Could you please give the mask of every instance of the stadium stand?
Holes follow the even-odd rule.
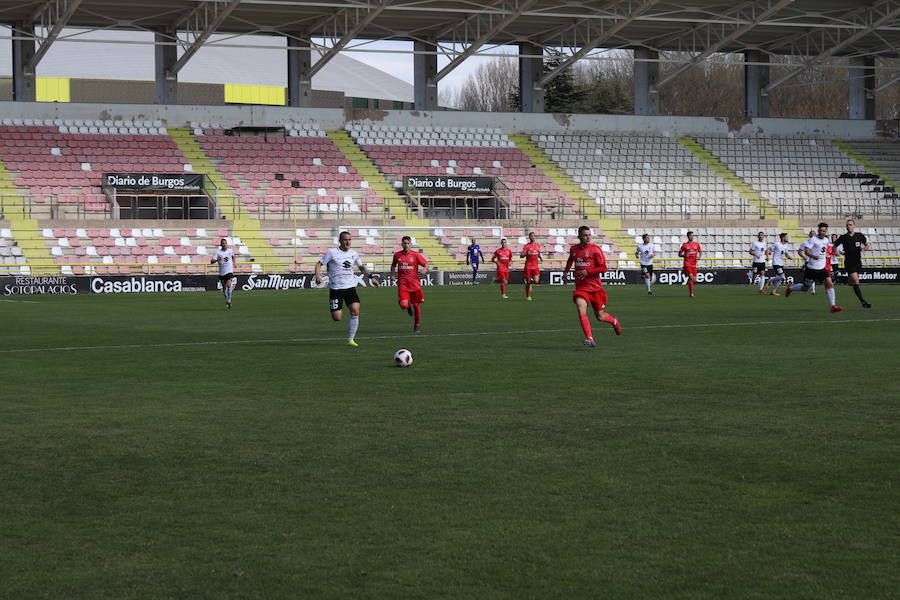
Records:
[[[101,193],[102,174],[106,172],[135,172],[180,173],[186,170],[187,161],[169,137],[161,121],[77,120],[3,119],[0,125],[0,156],[18,188],[28,190],[32,202],[39,206],[56,202],[60,208],[57,217],[69,216],[66,206],[71,206],[77,216],[109,217],[111,210],[110,201]]]
[[[561,214],[580,214],[578,206],[531,161],[499,128],[381,126],[362,123],[351,123],[346,126],[350,134],[386,177],[400,188],[404,175],[483,175],[496,177],[509,192],[500,195],[508,204],[514,216],[524,217],[540,214],[543,204],[558,207]]]
[[[609,135],[592,132],[561,133],[534,133],[529,137],[607,212],[620,215],[676,215],[685,213],[715,217],[756,216],[755,210],[728,185],[674,139],[669,137],[641,135]]]
[[[194,124],[193,133],[203,149],[226,179],[247,211],[262,218],[273,217],[279,213],[298,214],[304,217],[315,217],[319,213],[327,215],[357,215],[377,208],[383,201],[368,185],[324,132],[313,125],[294,123],[288,125],[284,136],[277,133],[261,135],[228,135],[220,128],[202,128],[206,123]]]
[[[12,233],[8,223],[0,222],[0,274],[5,275],[12,275],[27,274],[24,267],[26,260],[21,248],[18,245]]]
[[[881,194],[861,186],[857,177],[866,173],[866,168],[826,140],[791,138],[746,138],[700,137],[699,141],[736,174],[780,210],[783,215],[844,215],[859,212],[862,208],[881,201]],[[862,211],[871,214],[871,210]]]
[[[249,251],[239,238],[233,235],[218,222],[190,222],[191,227],[176,226],[170,221],[143,222],[133,221],[114,221],[125,227],[80,227],[83,223],[75,222],[76,227],[44,227],[41,233],[62,275],[152,273],[172,272],[179,273],[207,273],[207,265],[222,236],[228,237],[237,253],[239,272],[261,271],[261,265],[248,264]],[[210,227],[199,227],[205,223]]]

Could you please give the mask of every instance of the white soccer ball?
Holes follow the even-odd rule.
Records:
[[[395,352],[394,357],[394,361],[397,367],[407,367],[411,365],[413,361],[413,357],[410,351],[406,349],[400,349]]]

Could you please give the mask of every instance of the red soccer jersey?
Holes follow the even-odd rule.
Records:
[[[513,256],[512,250],[508,248],[505,249],[501,248],[497,248],[492,257],[492,261],[495,257],[497,260],[497,266],[498,270],[503,269],[508,269],[512,260]]]
[[[698,258],[698,254],[702,252],[701,246],[698,242],[695,241],[691,242],[687,242],[683,243],[678,254],[683,254],[684,262],[684,266],[696,266]]]
[[[538,268],[538,257],[541,251],[541,245],[537,243],[528,243],[523,246],[522,251],[525,255],[525,268]]]
[[[594,292],[602,289],[602,283],[601,274],[607,271],[605,259],[602,249],[592,242],[582,248],[580,244],[572,245],[565,269],[566,273],[574,267],[575,272],[583,270],[588,274],[582,279],[575,278],[575,290]]]
[[[825,268],[826,272],[831,273],[835,264],[833,263],[834,253],[834,245],[829,244],[826,249],[826,264]]]
[[[398,287],[410,291],[414,291],[422,289],[418,274],[418,267],[427,265],[426,259],[416,251],[411,250],[407,253],[400,251],[394,253],[392,267],[397,269],[398,277]]]

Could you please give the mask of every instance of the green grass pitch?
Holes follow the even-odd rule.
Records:
[[[599,348],[584,348],[569,289],[537,287],[531,304],[516,285],[504,302],[494,286],[427,288],[422,335],[412,336],[410,318],[396,306],[394,289],[364,289],[358,350],[343,345],[347,325],[329,320],[326,290],[236,293],[229,312],[218,294],[33,297],[0,302],[0,522],[0,597],[18,598],[897,598],[900,571],[900,287],[863,286],[874,308],[863,311],[847,286],[837,287],[844,313],[828,314],[824,295],[759,296],[751,286],[699,287],[693,300],[683,287],[609,287],[609,309],[625,326],[620,338],[605,324],[593,324]],[[403,346],[412,350],[416,362],[406,370],[392,366],[392,353]]]

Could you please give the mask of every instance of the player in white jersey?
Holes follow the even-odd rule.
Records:
[[[809,262],[809,258],[805,255],[805,249],[809,243],[818,233],[814,230],[810,230],[808,233],[808,239],[800,244],[798,248],[798,256],[803,262],[801,266],[803,273],[805,273],[806,267]],[[814,281],[810,290],[811,295],[816,295],[816,285]]]
[[[826,269],[826,263],[828,259],[828,249],[831,243],[828,234],[828,224],[823,222],[818,224],[818,234],[803,243],[803,253],[808,259],[804,275],[804,281],[788,287],[785,296],[789,297],[793,291],[807,291],[812,287],[812,283],[824,283],[831,313],[841,312],[842,308],[836,304],[836,300],[834,286],[829,273]]]
[[[220,246],[214,253],[210,264],[219,264],[219,280],[226,302],[226,308],[231,310],[232,304],[232,291],[237,280],[234,271],[235,259],[233,250],[228,247],[228,241],[223,237],[220,242]]]
[[[775,242],[772,247],[772,267],[775,275],[769,279],[770,284],[772,287],[771,295],[775,296],[779,296],[778,289],[785,279],[784,268],[784,259],[792,259],[788,245],[790,242],[789,235],[783,232],[779,234],[779,241]]]
[[[759,279],[759,294],[765,294],[764,290],[766,278],[766,261],[771,252],[765,241],[765,233],[761,231],[757,235],[757,240],[752,243],[748,253],[752,256],[752,273],[751,277],[755,274]]]
[[[656,250],[655,245],[651,242],[649,234],[642,234],[642,244],[637,245],[635,253],[635,257],[639,259],[642,276],[644,279],[648,295],[652,295],[651,285],[654,272],[653,260],[656,255]]]
[[[350,249],[352,238],[350,232],[344,231],[339,234],[339,246],[328,250],[324,256],[315,265],[315,280],[318,285],[322,285],[321,267],[326,266],[330,293],[329,306],[333,320],[339,322],[342,318],[342,307],[345,302],[350,312],[347,344],[354,347],[358,346],[355,337],[359,325],[360,303],[356,288],[357,280],[353,270],[356,266],[369,280],[371,284],[375,286],[379,285],[380,281],[368,272],[356,251]]]

